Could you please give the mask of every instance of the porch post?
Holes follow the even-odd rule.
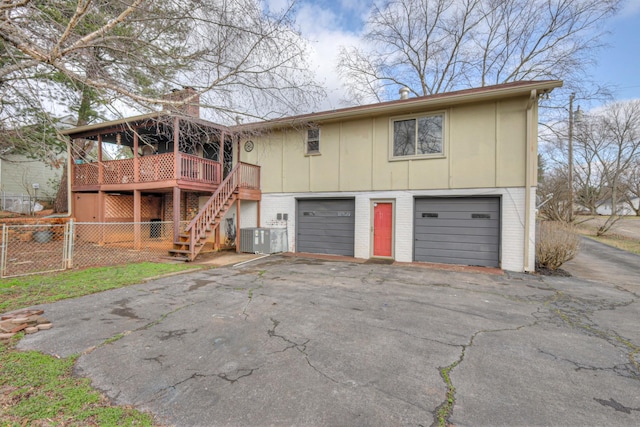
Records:
[[[97,222],[101,223],[100,230],[101,230],[99,238],[99,244],[104,244],[105,238],[105,228],[104,224],[105,220],[106,200],[106,193],[103,191],[99,191],[98,194],[97,218]]]
[[[134,182],[139,182],[139,142],[138,135],[137,131],[134,130],[133,141],[133,150],[134,158],[133,156],[134,172]]]
[[[257,227],[259,228],[261,227],[260,208],[261,202],[259,199],[257,202]]]
[[[100,133],[98,136],[98,164],[97,162],[98,168],[98,184],[103,184],[104,182],[104,171],[102,155],[102,136]]]
[[[236,236],[235,240],[236,252],[239,253],[240,251],[240,221],[241,201],[239,197],[236,201]]]
[[[219,251],[221,247],[221,230],[220,232],[221,225],[222,224],[218,223],[215,229],[214,248],[214,250]]]
[[[177,180],[181,179],[181,162],[179,149],[180,131],[180,122],[178,117],[174,117],[173,129],[174,133],[173,137],[174,147],[174,163],[175,179]],[[174,195],[175,198],[175,192]]]
[[[173,215],[174,233],[173,231],[174,237],[174,242],[179,242],[180,226],[181,197],[181,192],[180,188],[176,186],[177,187],[173,187]]]
[[[219,148],[219,152],[218,161],[220,166],[219,171],[218,181],[220,184],[224,178],[224,142],[226,137],[226,133],[221,131],[220,135]]]
[[[141,245],[141,194],[140,190],[134,190],[134,249],[140,249]]]

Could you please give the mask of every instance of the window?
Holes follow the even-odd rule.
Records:
[[[443,154],[443,135],[444,113],[437,114],[412,118],[393,120],[393,157],[423,156]]]
[[[319,148],[320,140],[320,129],[308,129],[307,132],[306,150],[306,154],[320,154],[320,146]]]

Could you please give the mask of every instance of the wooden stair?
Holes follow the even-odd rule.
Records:
[[[213,194],[187,227],[184,233],[179,235],[179,240],[173,243],[173,249],[169,249],[169,255],[174,258],[186,261],[193,261],[201,251],[206,241],[216,230],[220,225],[225,215],[237,199],[239,164],[238,164],[222,182]]]

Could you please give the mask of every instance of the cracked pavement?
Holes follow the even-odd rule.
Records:
[[[626,287],[575,278],[545,277],[511,273],[494,275],[426,269],[422,267],[366,264],[274,256],[243,265],[189,273],[75,299],[41,306],[56,327],[45,333],[26,336],[18,346],[61,356],[81,354],[76,364],[76,375],[87,377],[116,404],[128,404],[153,413],[161,423],[180,426],[271,425],[402,425],[429,426],[444,421],[456,426],[543,425],[640,425],[640,294],[633,282]],[[447,392],[454,396],[448,406]]]

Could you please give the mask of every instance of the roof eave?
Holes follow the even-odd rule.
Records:
[[[469,103],[519,96],[528,96],[533,89],[540,95],[551,91],[562,86],[564,82],[557,80],[547,80],[549,81],[528,82],[515,85],[501,85],[469,90],[465,90],[444,94],[399,100],[322,112],[289,117],[262,122],[249,123],[244,125],[233,126],[232,129],[239,131],[248,131],[264,129],[271,129],[299,125],[306,123],[323,123],[347,119],[354,119],[374,116],[407,114],[418,109],[435,109],[458,104]]]

